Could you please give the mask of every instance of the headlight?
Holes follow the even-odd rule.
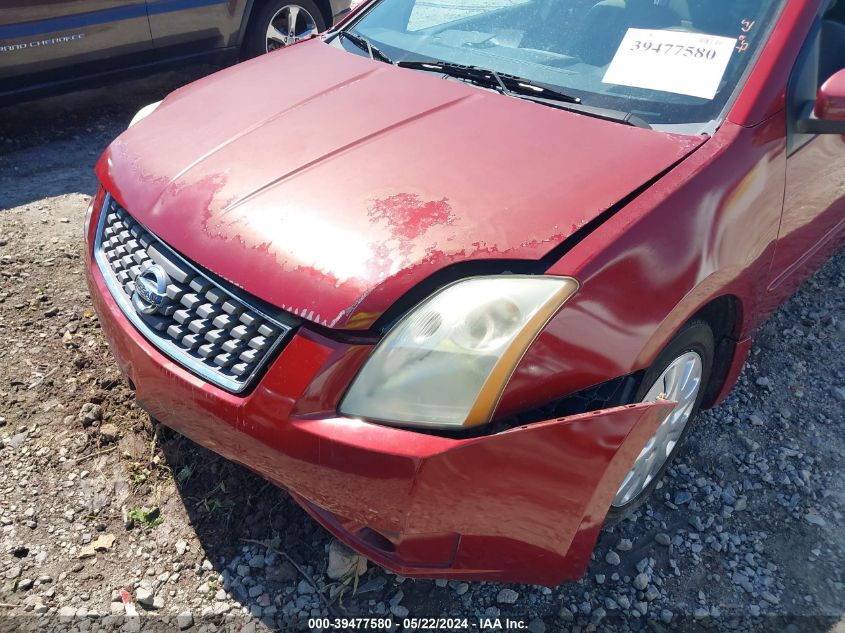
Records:
[[[160,101],[153,103],[149,104],[140,109],[135,115],[130,122],[127,129],[131,127],[148,116],[157,109],[161,102]]]
[[[403,318],[378,345],[353,382],[340,407],[342,414],[397,424],[442,428],[470,427],[489,421],[504,387],[528,347],[550,318],[577,289],[578,284],[573,278],[559,277],[503,275],[467,279],[448,286],[424,301]]]

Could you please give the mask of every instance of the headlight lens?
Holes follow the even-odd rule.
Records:
[[[368,418],[389,423],[440,428],[470,427],[489,421],[507,380],[528,347],[549,319],[577,289],[579,283],[568,277],[501,275],[468,279],[448,286],[424,301],[400,321],[379,344],[353,382],[339,409],[344,415]]]
[[[148,116],[157,109],[161,102],[161,101],[149,104],[140,109],[134,116],[130,122],[127,129],[131,127]]]

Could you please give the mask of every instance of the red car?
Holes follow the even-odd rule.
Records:
[[[409,0],[370,0],[333,31],[207,77],[147,108],[103,154],[96,171],[103,186],[92,203],[86,228],[91,293],[104,331],[139,401],[154,418],[285,488],[328,530],[375,562],[405,576],[505,580],[552,585],[582,576],[600,529],[641,505],[676,452],[698,408],[717,406],[736,382],[756,327],[842,243],[845,229],[845,7],[812,0],[474,0],[453,5]]]

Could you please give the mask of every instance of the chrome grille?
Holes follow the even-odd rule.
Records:
[[[254,307],[255,300],[250,301],[223,287],[175,252],[135,220],[108,195],[100,217],[95,248],[98,265],[113,296],[125,315],[151,343],[174,360],[210,382],[233,392],[243,392],[292,328]],[[143,288],[136,294],[136,284],[149,288],[148,273],[154,267],[160,273],[163,268],[162,285],[166,290],[154,291],[158,303],[151,303]]]

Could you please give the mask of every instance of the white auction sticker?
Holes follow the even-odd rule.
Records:
[[[603,83],[616,84],[632,87],[657,90],[709,99],[714,99],[736,44],[736,39],[705,34],[676,31],[639,29],[629,28],[603,78]]]

